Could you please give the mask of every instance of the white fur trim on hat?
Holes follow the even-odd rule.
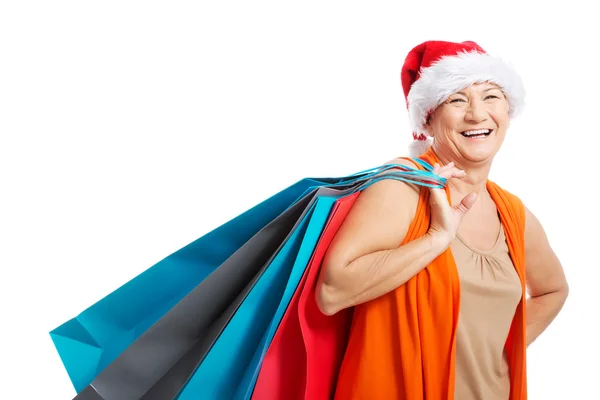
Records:
[[[462,52],[455,56],[447,56],[434,63],[429,67],[422,69],[419,77],[412,86],[407,97],[408,103],[408,111],[411,128],[415,133],[426,133],[426,120],[429,113],[442,103],[451,95],[473,84],[486,82],[495,83],[502,89],[510,105],[510,116],[514,117],[520,113],[524,105],[525,90],[521,78],[509,65],[499,58],[477,52]]]

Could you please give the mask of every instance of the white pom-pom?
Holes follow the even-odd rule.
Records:
[[[414,140],[408,145],[409,157],[417,157],[421,155],[429,150],[433,143],[433,138],[429,137],[428,136],[427,140]]]

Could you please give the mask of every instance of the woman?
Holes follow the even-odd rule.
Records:
[[[331,245],[323,264],[317,288],[317,303],[323,313],[330,315],[354,306],[353,321],[348,345],[339,375],[336,391],[336,399],[432,399],[487,400],[526,399],[526,348],[544,331],[559,312],[567,296],[568,286],[560,263],[551,248],[539,222],[518,198],[487,179],[495,154],[499,151],[511,120],[521,109],[524,96],[520,79],[510,68],[472,42],[455,43],[434,41],[421,44],[409,53],[402,70],[402,81],[415,141],[414,147],[422,160],[434,165],[434,172],[449,180],[445,189],[426,189],[393,180],[382,180],[362,192]],[[392,161],[418,168],[409,158]]]

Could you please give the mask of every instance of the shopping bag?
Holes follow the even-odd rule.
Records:
[[[259,268],[265,264],[302,218],[317,191],[313,191],[287,209],[246,242],[221,265],[217,268],[171,308],[154,324],[127,347],[109,364],[77,395],[76,399],[88,399],[92,392],[97,392],[103,399],[139,399],[180,360],[191,347],[205,345],[209,343],[198,343],[200,332],[205,332],[210,326],[231,304],[253,278]]]
[[[79,392],[120,353],[202,280],[212,272],[261,229],[298,200],[315,182],[308,180],[303,180],[289,187],[167,257],[88,308],[76,317],[49,332],[66,370],[75,388]]]

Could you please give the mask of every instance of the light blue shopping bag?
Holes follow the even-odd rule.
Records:
[[[77,393],[88,384],[112,361],[171,308],[261,229],[298,200],[313,186],[320,183],[307,178],[289,187],[165,258],[79,314],[50,332],[51,337]]]

